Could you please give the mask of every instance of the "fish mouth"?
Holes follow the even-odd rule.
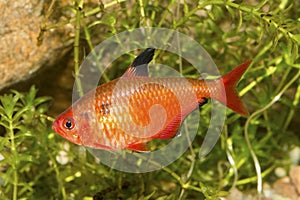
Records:
[[[56,133],[57,131],[56,123],[57,125],[56,121],[55,121],[52,126],[52,131],[53,129]]]
[[[61,132],[61,128],[60,130],[58,122],[59,121],[55,120],[52,126],[52,131],[53,129],[56,133],[60,134]]]
[[[52,131],[53,129],[56,133],[57,131],[56,132],[57,129],[53,123],[52,127]]]

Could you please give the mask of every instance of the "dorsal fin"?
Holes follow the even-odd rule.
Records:
[[[148,76],[148,64],[153,58],[155,50],[154,48],[148,48],[146,49],[136,57],[128,69],[124,74],[123,77],[127,77],[142,76]]]

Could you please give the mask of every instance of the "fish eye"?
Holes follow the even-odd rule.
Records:
[[[68,130],[72,130],[75,126],[75,123],[73,118],[67,117],[69,118],[65,118],[63,122],[63,126]]]

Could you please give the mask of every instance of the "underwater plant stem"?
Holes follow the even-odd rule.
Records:
[[[183,183],[179,175],[178,175],[170,169],[167,167],[163,167],[162,169],[168,173],[176,180],[182,185],[183,185]]]
[[[194,169],[195,163],[195,155],[192,145],[192,143],[189,137],[190,133],[189,135],[188,127],[186,123],[184,123],[184,128],[186,133],[187,133],[186,135],[189,147],[189,149],[191,153],[191,164],[190,168],[185,177],[185,178],[184,182],[188,182],[189,178],[190,179]],[[180,200],[181,200],[186,190],[186,188],[182,187],[181,190],[180,194],[178,198]]]
[[[83,91],[80,78],[79,77],[79,48],[80,32],[81,18],[82,14],[81,11],[83,7],[82,2],[79,1],[81,0],[77,0],[80,2],[75,1],[76,5],[76,17],[75,30],[74,49],[74,66],[75,80],[78,92],[80,97],[83,96]]]
[[[126,1],[127,0],[115,0],[113,1],[108,2],[104,4],[103,3],[103,7],[98,7],[89,11],[85,12],[84,18],[85,17],[86,17],[96,14],[100,12],[104,9],[105,11],[105,9],[115,5],[118,4],[119,4]]]
[[[231,188],[234,188],[236,186],[238,179],[238,170],[234,157],[233,145],[232,138],[231,140],[228,136],[228,128],[226,124],[224,127],[224,134],[226,145],[226,155],[229,162],[233,171],[234,177],[233,182]]]
[[[258,158],[257,157],[252,147],[251,143],[249,139],[249,135],[248,131],[250,124],[251,120],[255,118],[255,117],[263,112],[273,105],[274,103],[278,101],[284,92],[299,78],[300,74],[300,69],[297,74],[291,79],[269,103],[262,108],[253,113],[247,120],[245,125],[244,134],[245,139],[248,147],[250,151],[255,167],[257,175],[257,190],[260,198],[262,191],[262,178],[261,169]]]
[[[185,192],[185,190],[186,189],[182,188],[180,194],[178,198],[178,200],[181,200]]]
[[[259,12],[257,8],[252,6],[247,5],[247,6],[236,3],[230,1],[218,0],[214,0],[210,1],[199,1],[199,2],[198,6],[193,9],[187,13],[186,13],[184,17],[183,17],[173,25],[173,29],[174,27],[175,29],[179,26],[183,24],[195,13],[200,9],[203,9],[208,6],[213,5],[228,6],[247,13],[250,13],[259,18],[266,22],[265,23],[270,25],[272,24],[276,29],[282,33],[283,33],[286,38],[290,38],[297,42],[297,39],[293,33],[286,29],[274,20],[270,20],[270,18],[266,16],[262,15],[264,14],[263,12]],[[159,25],[161,25],[160,22]]]
[[[44,114],[39,114],[39,117],[42,118],[43,118],[51,122],[54,122],[56,120],[52,117]]]
[[[192,142],[189,137],[190,133],[189,135],[188,127],[186,123],[184,123],[184,127],[186,134],[187,132],[187,137],[186,135],[188,143],[190,152],[191,154],[191,165],[189,170],[186,176],[186,180],[187,182],[190,178],[193,172],[195,164],[195,159],[196,155],[194,151],[192,146]]]
[[[171,1],[168,5],[168,6],[164,11],[160,20],[158,24],[158,27],[161,27],[162,25],[166,20],[166,18],[170,11],[175,1]]]
[[[195,12],[199,10],[199,7],[197,7],[193,9],[189,12],[185,14],[183,18],[181,18],[178,22],[174,23],[173,28],[175,29],[179,26],[185,23]]]
[[[163,167],[162,170],[166,172],[172,176],[180,185],[182,188],[183,189],[188,189],[197,191],[202,193],[203,191],[202,192],[201,188],[196,187],[192,185],[191,185],[189,181],[183,181],[181,177],[169,168],[167,167]],[[160,167],[162,166],[158,163],[154,161],[146,159],[143,155],[139,154],[136,154],[136,156],[137,156],[143,160],[148,160],[146,161],[150,163],[158,166]]]
[[[41,27],[41,31],[38,37],[38,40],[42,39],[42,36],[44,32],[49,30],[57,28],[71,23],[76,22],[77,18],[76,17],[74,18],[68,19],[64,21],[59,22],[55,24],[52,24],[47,26],[43,26]],[[114,0],[116,1],[112,1],[102,5],[104,6],[102,7],[98,7],[94,9],[84,12],[84,13],[83,17],[85,18],[96,14],[100,12],[104,9],[108,8],[122,2],[124,2],[127,0]],[[52,0],[55,1],[57,0]]]
[[[275,93],[278,93],[280,90],[284,85],[287,79],[288,80],[289,79],[288,76],[290,74],[291,68],[287,68],[284,73],[280,81],[280,82],[277,87],[275,91]]]
[[[48,155],[53,165],[53,168],[55,172],[57,183],[58,181],[58,187],[60,190],[62,197],[63,200],[67,199],[66,197],[66,193],[65,188],[60,177],[60,175],[57,164],[56,160],[54,159],[51,153],[51,151],[50,153],[48,147],[47,149]]]
[[[56,0],[52,0],[48,9],[45,15],[44,16],[44,17],[40,26],[40,31],[39,35],[37,39],[37,45],[40,46],[42,44],[44,36],[44,34],[47,30],[47,24],[46,26],[48,19],[52,13],[54,9],[53,8],[54,5]]]
[[[296,38],[295,40],[295,35],[288,30],[286,29],[274,20],[270,20],[268,17],[264,17],[262,12],[258,12],[256,8],[252,7],[254,8],[248,6],[244,6],[236,3],[231,2],[227,1],[229,2],[225,2],[225,5],[232,7],[245,12],[247,13],[251,13],[257,17],[262,19],[268,24],[272,24],[274,27],[285,35],[285,37],[290,38],[297,42]],[[215,1],[218,2],[217,4],[221,3],[219,1]],[[223,2],[224,5],[224,3],[222,0],[221,2]]]
[[[195,164],[195,156],[196,158],[194,151],[192,147],[192,141],[190,140],[188,127],[186,123],[184,123],[184,128],[186,133],[187,133],[186,135],[189,147],[189,148],[191,155],[191,165],[189,170],[186,175],[186,179],[185,182],[187,182],[190,178],[193,172]],[[181,56],[179,56],[179,70],[180,74],[182,74],[183,66],[183,61]],[[175,40],[177,41],[178,51],[178,55],[180,55],[179,49],[181,49],[181,45],[179,40]],[[178,18],[179,15],[179,9],[180,4],[178,4],[176,14]],[[181,195],[179,196],[183,196],[185,190],[186,189],[182,188]],[[181,37],[178,34],[178,32],[175,32],[177,38]]]
[[[285,131],[288,127],[295,113],[295,109],[298,104],[299,104],[300,94],[300,83],[297,88],[296,95],[295,93],[294,101],[292,103],[293,107],[290,111],[283,127],[283,132],[285,132]]]
[[[18,191],[18,179],[17,162],[18,162],[17,155],[18,153],[16,148],[15,141],[13,124],[13,120],[10,116],[9,125],[9,129],[8,131],[10,136],[11,144],[11,150],[13,154],[15,163],[14,161],[12,164],[13,172],[13,200],[17,200],[19,198],[17,197]]]
[[[145,12],[144,7],[143,0],[138,0],[138,2],[140,10],[140,20],[139,24],[140,22],[140,27],[146,26],[145,16]]]
[[[93,57],[96,58],[97,58],[96,51],[95,53],[94,47],[92,43],[89,31],[84,20],[82,20],[83,29],[84,31],[86,40],[91,51],[91,54],[93,54]],[[94,59],[96,62],[96,64],[102,76],[105,81],[105,82],[109,82],[110,80],[104,71],[99,63],[99,59]]]
[[[196,187],[190,184],[190,182],[183,182],[181,178],[177,174],[167,167],[163,167],[165,168],[161,168],[168,173],[175,179],[176,179],[181,186],[183,190],[188,189],[203,193],[203,190],[202,192],[201,188]]]
[[[243,185],[249,183],[251,183],[257,180],[257,176],[252,176],[254,177],[251,177],[243,179],[237,181],[237,185]],[[264,177],[273,171],[276,167],[274,164],[273,166],[272,166],[261,173],[262,177]]]

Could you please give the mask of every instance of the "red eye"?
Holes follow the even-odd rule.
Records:
[[[75,123],[73,118],[69,117],[67,119],[66,117],[63,121],[63,125],[66,129],[71,130],[75,127]]]

